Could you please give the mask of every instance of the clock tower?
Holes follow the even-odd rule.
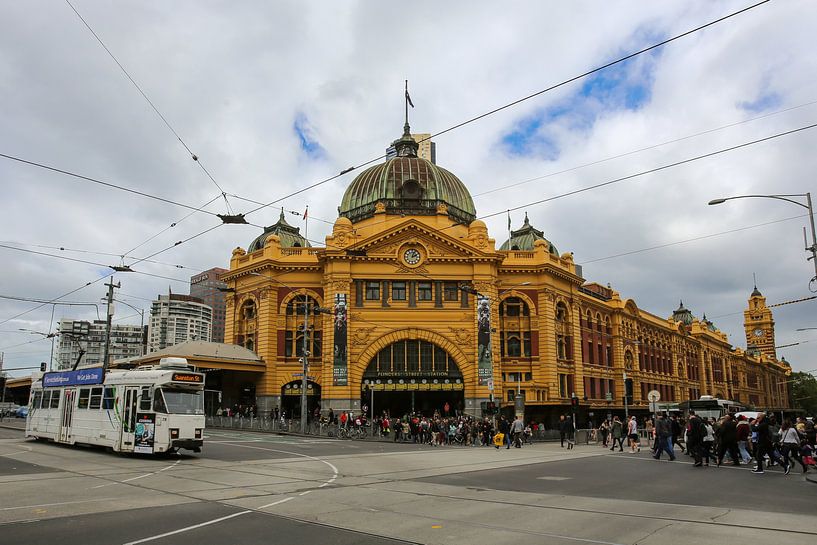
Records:
[[[766,305],[766,299],[755,286],[748,302],[750,306],[744,312],[744,325],[747,344],[747,349],[754,347],[761,353],[771,358],[776,359],[774,332],[774,322],[771,311]]]

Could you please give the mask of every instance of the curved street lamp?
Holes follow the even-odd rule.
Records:
[[[804,244],[806,244],[805,251],[809,252],[813,255],[806,260],[813,260],[815,271],[815,276],[811,279],[810,284],[817,281],[817,235],[815,228],[814,216],[810,192],[803,194],[756,195],[745,195],[714,199],[708,202],[709,205],[714,205],[721,204],[729,200],[748,198],[766,198],[786,201],[797,205],[807,209],[809,218],[812,238],[812,244],[808,245],[807,237],[804,229]],[[801,202],[790,197],[805,197],[806,203]]]

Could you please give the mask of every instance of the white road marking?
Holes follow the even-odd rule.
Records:
[[[176,462],[157,471],[145,474],[122,481],[107,483],[91,487],[91,489],[96,489],[113,485],[127,483],[136,480],[162,472],[172,468],[179,464],[182,460],[180,459],[176,461]]]
[[[258,507],[257,510],[261,510],[270,507],[284,503],[289,501],[295,499],[294,497],[287,497],[280,500]]]
[[[0,508],[0,511],[5,511],[23,509],[35,508],[48,507],[62,505],[80,504],[82,503],[99,502],[112,500],[115,498],[100,498],[94,499],[73,501],[59,502],[42,504],[11,507]]]
[[[246,510],[222,517],[194,525],[157,535],[126,543],[125,545],[135,545],[163,538],[199,528],[220,522],[246,514],[254,512],[250,510]]]
[[[572,478],[571,477],[551,476],[542,476],[537,478],[539,480],[560,481],[568,480]]]

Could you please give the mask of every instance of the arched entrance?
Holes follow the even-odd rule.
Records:
[[[302,384],[300,380],[287,383],[281,387],[281,409],[285,414],[287,418],[299,419],[301,412],[301,400]],[[321,397],[321,390],[320,385],[311,381],[307,381],[307,414],[309,419],[314,412],[315,408],[319,406]]]
[[[385,410],[392,416],[402,416],[409,413],[418,412],[430,416],[436,411],[443,415],[447,408],[449,415],[464,411],[464,386],[463,375],[452,357],[442,348],[426,340],[414,339],[405,339],[386,346],[373,357],[363,374],[361,385],[361,407],[367,406],[367,414],[381,415]]]

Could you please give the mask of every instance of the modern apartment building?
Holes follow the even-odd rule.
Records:
[[[212,341],[222,343],[224,339],[224,328],[226,308],[225,292],[221,290],[227,287],[226,283],[219,280],[219,275],[228,272],[228,269],[218,268],[212,268],[190,278],[190,296],[197,298],[213,309],[212,334]]]
[[[151,307],[151,316],[148,331],[148,351],[152,352],[190,340],[211,341],[212,337],[213,310],[210,306],[203,303],[201,299],[187,295],[176,294],[158,295],[158,299],[153,301]]]
[[[80,367],[91,367],[103,365],[106,325],[104,320],[85,321],[70,319],[64,319],[59,322],[59,342],[56,356],[58,369],[68,369],[74,366],[80,356],[80,352],[85,351],[78,363]],[[145,353],[145,332],[143,327],[136,325],[113,324],[111,330],[111,339],[109,351],[109,362],[113,360],[140,356]]]

